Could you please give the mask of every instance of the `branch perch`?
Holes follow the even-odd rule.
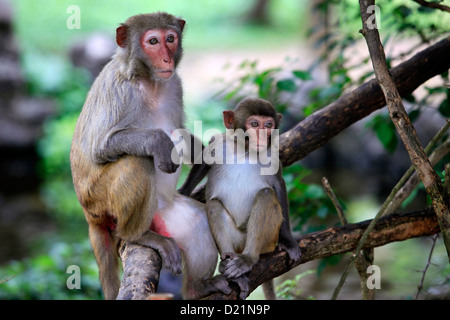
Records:
[[[117,298],[117,300],[148,300],[151,294],[156,293],[159,281],[160,272],[162,267],[162,260],[156,250],[146,247],[121,241],[119,248],[119,255],[121,259],[123,267],[123,277]]]
[[[328,228],[324,230],[304,235],[297,239],[302,252],[300,260],[296,265],[290,266],[287,263],[287,255],[284,251],[261,255],[260,260],[254,267],[248,276],[250,281],[250,293],[263,283],[283,274],[296,266],[310,261],[348,252],[354,250],[358,244],[359,240],[369,224],[372,220],[367,220],[362,222],[343,226]],[[432,209],[427,209],[411,213],[393,214],[380,219],[375,226],[373,231],[368,238],[363,249],[367,249],[382,246],[388,243],[404,240],[415,237],[432,235],[439,232],[439,226],[435,215]],[[209,296],[208,299],[237,299],[239,294],[236,288],[229,296],[218,293]]]
[[[286,252],[282,251],[262,255],[259,262],[255,265],[249,276],[251,292],[264,282],[279,276],[298,265],[314,260],[351,251],[355,249],[362,235],[371,221],[367,220],[362,222],[343,226],[328,228],[324,230],[304,235],[297,238],[302,254],[300,261],[295,265],[289,266]],[[155,250],[144,247],[126,243],[121,245],[120,252],[124,267],[124,274],[119,294],[118,299],[148,299],[150,294],[155,292],[158,283],[161,260]],[[382,246],[395,241],[401,241],[416,237],[432,235],[440,231],[436,216],[431,208],[423,210],[411,213],[392,214],[379,220],[366,242],[364,249]],[[230,295],[215,293],[206,299],[237,299],[240,291],[236,287]]]

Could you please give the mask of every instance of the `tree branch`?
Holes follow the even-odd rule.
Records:
[[[421,5],[421,6],[428,7],[434,9],[438,9],[443,11],[450,12],[450,7],[444,5],[438,4],[440,3],[429,2],[422,0],[412,0],[415,2]]]
[[[450,216],[448,200],[444,191],[439,177],[433,168],[417,136],[416,131],[403,105],[400,95],[387,67],[386,59],[384,51],[377,28],[369,24],[369,21],[373,21],[373,13],[370,13],[369,7],[375,5],[375,0],[360,0],[360,9],[363,28],[361,31],[366,40],[373,66],[376,78],[381,88],[386,99],[390,117],[396,128],[410,157],[411,161],[415,168],[431,200],[440,225],[449,260],[450,262]]]
[[[324,230],[304,235],[297,239],[302,252],[301,260],[292,266],[288,266],[288,259],[287,255],[284,251],[261,255],[260,260],[254,267],[248,276],[250,283],[250,293],[263,283],[283,274],[296,266],[306,262],[352,251],[357,247],[359,240],[371,221],[371,219],[363,222],[342,226],[329,228]],[[368,238],[363,248],[365,249],[382,246],[388,243],[405,240],[416,237],[432,235],[439,232],[439,227],[436,216],[431,208],[411,213],[396,214],[392,214],[379,220],[374,229]],[[217,293],[207,297],[212,300],[219,299],[238,299],[239,293],[237,288],[234,288],[232,293],[228,296],[223,294]]]
[[[376,79],[374,79],[365,83],[349,93],[342,96],[335,102],[309,116],[290,130],[280,136],[280,156],[283,166],[288,166],[301,159],[324,144],[352,124],[362,119],[371,113],[385,106],[386,102]],[[421,84],[433,77],[449,70],[450,66],[450,36],[418,53],[413,57],[390,70],[391,75],[399,92],[402,97],[409,95]]]
[[[160,271],[162,267],[162,260],[156,250],[146,247],[121,241],[119,249],[119,255],[121,259],[123,267],[123,277],[117,298],[117,300],[148,300],[152,294],[156,292],[158,286]]]
[[[285,251],[276,251],[272,253],[261,255],[260,259],[248,276],[249,280],[250,292],[263,283],[280,275],[299,265],[310,261],[348,252],[354,250],[358,244],[359,240],[371,221],[367,220],[362,222],[343,226],[328,228],[324,230],[304,235],[297,238],[302,254],[300,260],[294,265],[288,265],[288,258]],[[125,300],[134,299],[138,300],[149,299],[152,293],[156,292],[161,266],[161,259],[155,250],[141,246],[122,242],[119,251],[124,269],[124,274],[118,297]],[[436,216],[431,208],[411,213],[393,214],[382,218],[377,222],[373,231],[368,238],[363,249],[367,249],[382,246],[388,243],[405,240],[416,237],[432,235],[439,232],[439,227]],[[206,298],[211,300],[238,299],[240,290],[234,286],[232,293],[228,295],[217,293]]]

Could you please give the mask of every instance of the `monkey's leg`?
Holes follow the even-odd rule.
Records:
[[[214,272],[217,264],[218,252],[212,236],[209,227],[204,204],[190,198],[176,194],[172,207],[162,210],[161,214],[168,231],[171,234],[182,249],[183,265],[183,284],[182,293],[184,299],[198,299],[219,291],[228,294],[232,291],[223,275],[213,277]]]
[[[209,224],[212,234],[220,253],[229,252],[235,252],[241,249],[245,243],[245,233],[238,229],[235,222],[228,211],[224,207],[221,201],[217,199],[212,199],[206,203],[206,210]]]
[[[89,223],[89,236],[99,268],[99,278],[104,294],[105,299],[110,300],[115,299],[119,291],[120,284],[119,271],[119,262],[116,247],[116,240],[109,231],[100,225]]]
[[[118,237],[126,241],[153,248],[157,250],[161,256],[165,267],[174,273],[181,273],[181,253],[179,248],[172,238],[162,236],[149,230],[150,225],[155,213],[157,205],[157,200],[155,190],[155,173],[153,163],[149,158],[141,157],[124,156],[114,163],[111,163],[115,165],[114,172],[111,176],[108,190],[109,208],[108,212],[115,218],[116,224],[114,234]]]
[[[282,221],[282,214],[281,207],[274,191],[269,188],[264,188],[257,193],[254,200],[247,226],[247,234],[245,247],[241,254],[226,252],[222,253],[221,272],[228,278],[236,278],[250,271],[253,266],[258,260],[260,254],[274,251],[278,242],[279,231]]]

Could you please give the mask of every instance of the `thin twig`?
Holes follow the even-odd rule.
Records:
[[[0,280],[0,284],[4,283],[10,280],[15,277],[15,275],[11,275],[13,276],[10,276]]]
[[[366,271],[368,266],[372,264],[374,259],[373,252],[373,248],[365,249],[359,252],[356,258],[355,263],[355,267],[360,277],[360,285],[361,287],[363,300],[373,300],[375,296],[375,291],[368,288],[366,282],[367,284],[368,275]],[[342,225],[347,225],[348,223],[343,211],[342,205],[340,203],[332,189],[327,178],[323,176],[322,181],[325,190],[329,196],[336,209]]]
[[[395,198],[390,202],[384,214],[385,215],[389,214],[393,212],[398,209],[399,205],[407,198],[412,191],[414,186],[420,181],[418,174],[415,170],[413,165],[408,169],[394,188],[397,189]],[[431,140],[425,149],[426,154],[428,155],[438,142],[444,135],[450,127],[450,123],[448,120],[446,123]],[[429,159],[433,166],[448,152],[449,137],[441,146],[443,151],[437,149],[430,155]],[[408,188],[408,191],[404,190]]]
[[[346,218],[343,212],[343,209],[339,201],[333,191],[326,177],[322,177],[322,183],[324,187],[324,188],[332,202],[335,207],[336,210],[342,225],[346,225],[348,223]]]
[[[427,262],[427,263],[422,273],[422,277],[419,283],[418,287],[418,291],[416,295],[415,299],[418,300],[420,294],[423,287],[423,285],[426,273],[431,263],[431,260],[433,252],[435,247],[436,241],[438,237],[438,234],[435,234],[432,238],[432,247],[431,247]]]

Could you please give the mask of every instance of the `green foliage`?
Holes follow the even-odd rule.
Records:
[[[32,94],[42,96],[52,96],[57,108],[56,116],[46,121],[43,127],[43,137],[38,143],[37,149],[42,159],[39,165],[39,173],[45,179],[41,189],[42,195],[50,211],[57,221],[64,225],[68,218],[73,221],[85,221],[74,191],[71,176],[69,155],[72,138],[79,112],[88,92],[88,74],[82,70],[72,67],[67,61],[57,58],[35,54],[31,57],[25,55],[24,64],[24,70],[27,75],[28,87]],[[52,72],[44,71],[48,67]]]
[[[299,286],[299,281],[304,277],[310,274],[316,273],[313,271],[315,270],[308,270],[299,274],[298,274],[292,279],[285,280],[283,283],[276,287],[276,294],[278,298],[289,300],[294,300],[302,299],[301,294],[302,290],[298,288]],[[308,300],[313,300],[313,298],[309,296]]]
[[[99,0],[95,1],[83,0],[72,1],[66,0],[53,1],[49,4],[42,0],[17,0],[13,2],[17,16],[16,28],[20,37],[26,45],[23,49],[29,51],[41,50],[57,52],[64,52],[69,45],[92,32],[97,31],[113,34],[118,25],[134,14],[161,11],[166,11],[182,17],[187,21],[184,42],[185,48],[197,49],[206,48],[226,48],[240,46],[254,49],[255,46],[265,46],[273,41],[290,42],[292,37],[304,26],[305,21],[297,18],[303,14],[305,6],[297,0],[282,0],[272,1],[269,14],[270,26],[253,26],[245,23],[245,14],[253,4],[253,1],[228,0],[222,1],[198,0],[194,1],[176,0],[155,0],[115,1],[113,8],[109,0]],[[70,5],[76,5],[80,7],[81,29],[77,30],[71,30],[66,27],[66,21],[69,15],[66,11]]]
[[[318,100],[305,108],[305,115],[309,115],[314,111],[336,99],[354,84],[361,84],[374,74],[372,69],[361,73],[362,67],[370,61],[367,49],[365,54],[361,54],[361,50],[355,46],[361,38],[360,34],[354,31],[361,29],[361,20],[358,2],[346,0],[344,1],[327,1],[316,4],[313,10],[318,16],[326,17],[328,26],[325,31],[315,26],[310,29],[308,34],[312,36],[319,36],[316,45],[325,45],[326,49],[319,60],[327,63],[329,71],[329,85],[317,89],[312,93]],[[446,12],[423,7],[412,1],[403,0],[385,1],[376,2],[379,11],[376,17],[379,31],[386,47],[387,61],[389,65],[398,60],[403,59],[406,53],[393,53],[392,47],[404,39],[416,39],[424,43],[428,43],[449,33],[450,16]],[[450,111],[450,93],[449,88],[442,85],[436,87],[426,88],[429,93],[418,102],[413,94],[405,98],[412,121],[417,119],[424,108],[434,108],[444,117],[449,117]],[[385,149],[389,152],[395,151],[398,141],[394,126],[390,123],[389,114],[385,111],[370,120],[367,125],[375,134]],[[350,77],[348,73],[353,70],[358,70],[359,77]],[[449,83],[448,72],[442,75],[443,83]],[[352,55],[345,54],[345,52],[354,52],[361,58],[356,58]]]
[[[49,250],[47,254],[39,255],[33,258],[28,258],[21,261],[12,262],[8,266],[0,268],[0,275],[6,275],[7,281],[0,283],[0,299],[49,299],[53,300],[68,299],[85,299],[88,297],[92,299],[101,299],[101,290],[98,279],[98,269],[88,240],[87,239],[80,243],[74,243],[56,242]],[[67,272],[67,268],[72,265],[76,265],[80,267],[81,283],[81,289],[67,289],[66,281],[71,274]]]
[[[324,228],[326,219],[335,214],[335,210],[331,201],[321,186],[316,184],[310,184],[303,182],[303,179],[310,174],[310,171],[299,164],[295,164],[289,167],[283,169],[285,178],[290,206],[290,213],[294,223],[294,230],[302,230],[303,233],[313,232]]]
[[[391,153],[395,151],[398,143],[397,132],[395,127],[388,114],[378,114],[366,123],[366,127],[373,130],[385,149]]]
[[[236,69],[237,78],[226,81],[219,79],[223,84],[224,89],[219,91],[214,98],[221,98],[234,105],[243,98],[249,95],[256,95],[261,98],[266,99],[274,103],[278,111],[284,113],[288,105],[284,102],[289,102],[304,82],[312,79],[310,72],[303,70],[292,70],[287,67],[277,67],[264,70],[259,70],[257,61],[244,60]],[[286,64],[291,64],[290,60],[286,59]]]

